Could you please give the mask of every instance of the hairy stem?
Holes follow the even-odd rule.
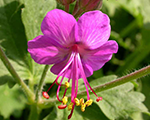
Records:
[[[150,74],[150,65],[148,66],[136,71],[124,76],[119,78],[115,80],[102,85],[97,86],[93,88],[95,91],[95,92],[99,92],[112,88],[128,82],[132,80],[140,78],[146,75]],[[86,92],[86,91],[82,91],[77,94],[80,95],[87,93]]]
[[[37,88],[36,95],[36,101],[38,101],[38,99],[39,99],[41,94],[42,88],[43,87],[46,75],[49,68],[49,65],[46,65],[43,71],[39,84]]]
[[[9,61],[7,57],[1,48],[0,46],[0,57],[5,66],[8,70],[15,80],[21,87],[26,95],[29,101],[32,102],[34,101],[34,94],[23,81],[16,72],[15,70]]]

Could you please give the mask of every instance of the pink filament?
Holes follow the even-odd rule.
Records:
[[[59,99],[59,91],[64,78],[64,74],[63,76],[58,87],[57,92],[57,98],[59,102],[63,102]]]
[[[80,58],[79,54],[78,53],[78,58],[79,66],[81,73],[81,75],[83,79],[86,89],[87,95],[87,100],[91,99],[90,98],[88,88],[86,82],[87,84],[86,80],[87,81],[83,68]]]

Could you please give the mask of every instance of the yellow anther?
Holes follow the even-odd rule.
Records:
[[[86,106],[90,106],[93,102],[93,100],[91,99],[85,102]]]
[[[82,98],[79,100],[80,104],[80,105],[84,104],[84,99]]]
[[[75,98],[74,100],[76,104],[76,106],[79,106],[80,104],[80,102],[78,98]]]
[[[72,101],[68,106],[68,110],[72,110],[73,105]]]
[[[62,100],[63,104],[66,105],[68,101],[68,97],[64,96]]]
[[[83,103],[81,106],[81,111],[84,112],[85,110],[86,104]]]
[[[65,84],[65,88],[68,88],[70,86],[69,82],[66,81]]]

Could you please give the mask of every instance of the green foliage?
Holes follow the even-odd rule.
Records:
[[[41,76],[44,67],[43,65],[39,65],[34,62],[33,61],[30,56],[27,52],[27,39],[32,39],[36,36],[40,34],[40,27],[42,20],[47,12],[52,9],[55,8],[56,5],[55,1],[51,0],[47,1],[40,1],[42,0],[37,1],[33,4],[34,1],[26,1],[28,0],[23,1],[17,0],[19,1],[13,0],[4,0],[6,1],[1,0],[0,3],[0,26],[1,24],[0,31],[0,41],[1,45],[5,52],[7,56],[10,60],[15,69],[19,75],[23,80],[29,80],[34,83],[37,83]],[[5,84],[8,80],[9,84],[14,83],[15,85],[15,83],[12,77],[7,71],[5,67],[1,61],[0,62],[1,65],[0,70],[0,74],[1,80],[0,85]],[[46,82],[51,82],[55,79],[55,75],[49,72],[49,77]],[[48,7],[42,7],[46,5]]]
[[[0,3],[0,41],[1,45],[5,51],[5,52],[10,59],[14,61],[12,61],[13,66],[15,66],[16,71],[18,71],[22,78],[22,79],[26,79],[29,76],[27,68],[28,68],[28,63],[26,59],[27,57],[27,42],[23,24],[21,20],[21,9],[22,5],[18,1],[8,0],[5,1],[1,0]],[[5,83],[8,81],[12,81],[13,79],[7,71],[5,67],[3,65],[1,61],[0,60],[1,68],[0,66],[0,71],[1,81],[4,81],[5,79]]]

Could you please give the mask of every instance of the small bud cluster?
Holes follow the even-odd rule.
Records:
[[[92,11],[93,10],[100,9],[102,5],[102,0],[77,0],[75,8],[73,12],[73,15],[76,17],[80,16],[83,12]]]
[[[74,2],[76,1],[75,7],[73,11],[73,14],[75,18],[76,18],[81,15],[81,14],[85,12],[94,10],[99,9],[101,8],[102,4],[102,0],[56,0],[57,2],[65,6],[65,11],[68,12],[69,12],[69,5]]]

